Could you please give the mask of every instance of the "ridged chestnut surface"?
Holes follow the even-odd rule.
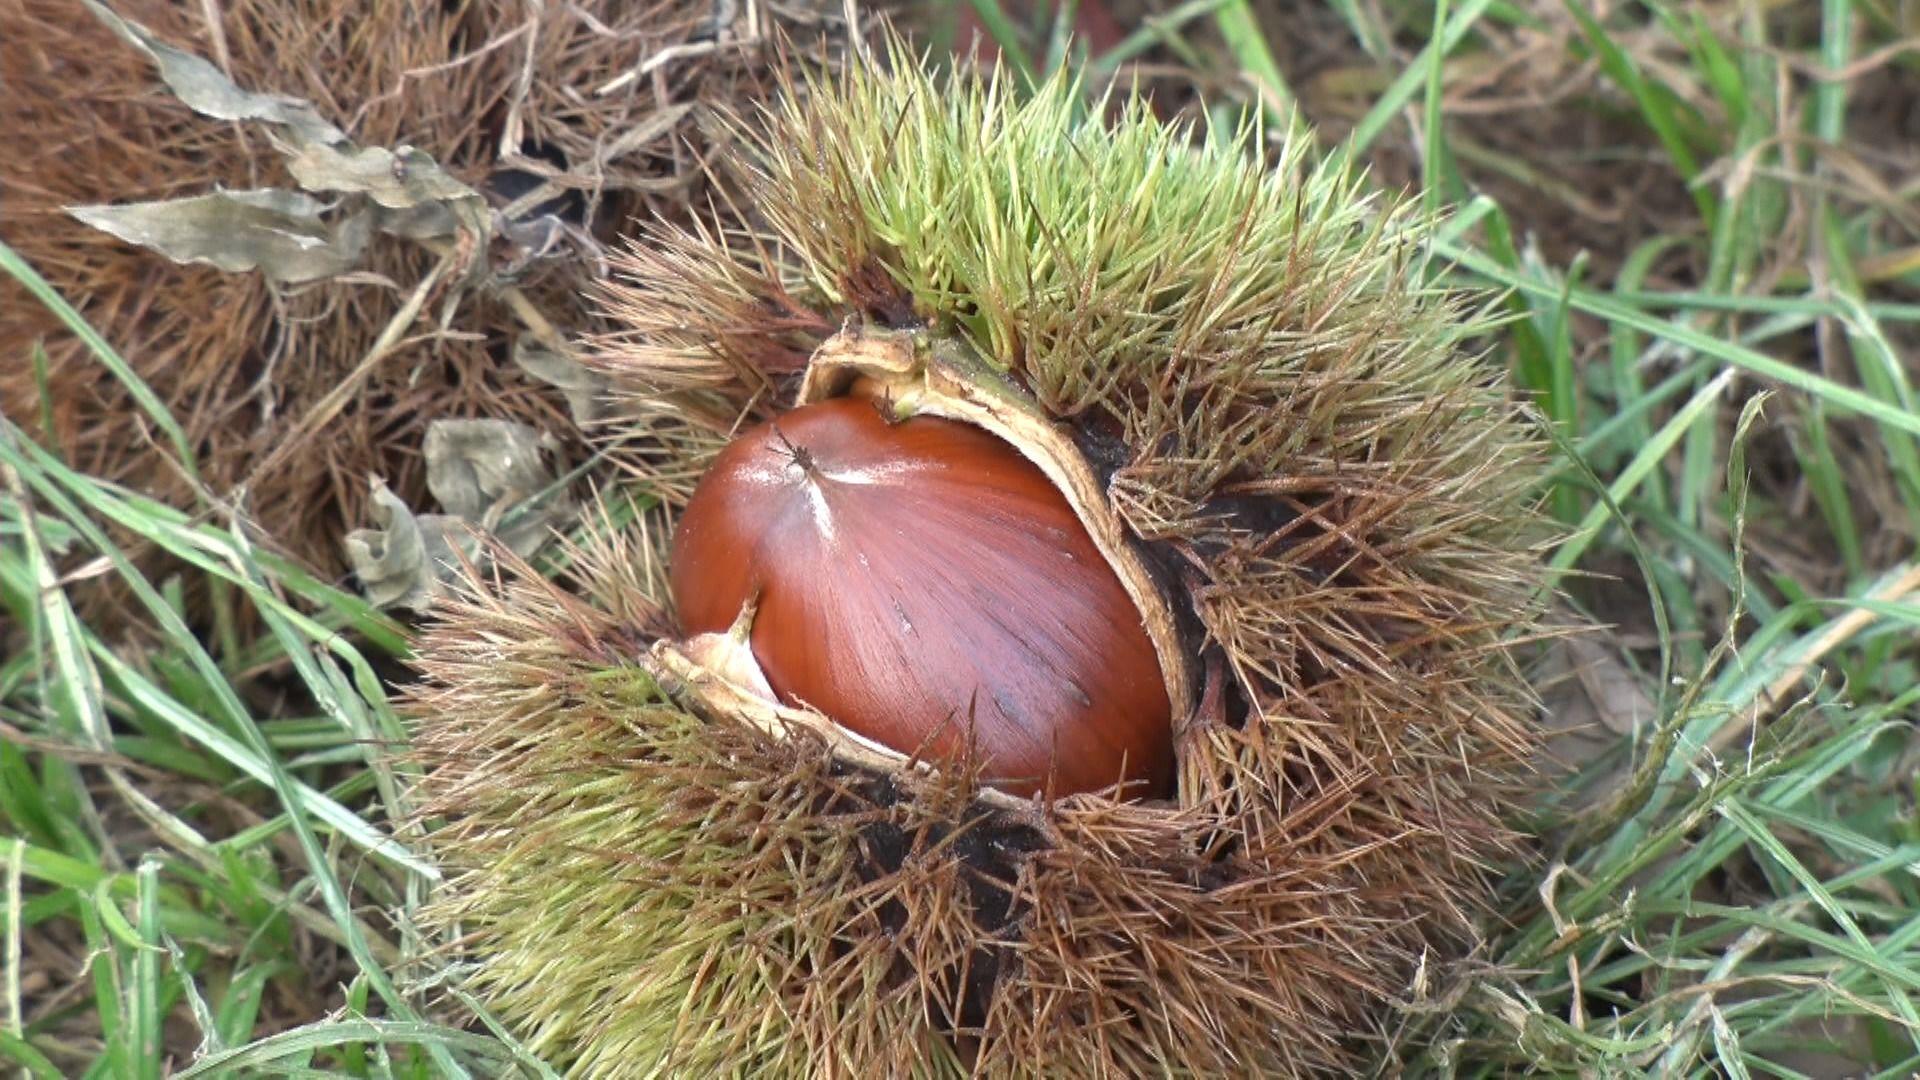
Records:
[[[1165,794],[1172,782],[1171,709],[1154,650],[1135,605],[1067,502],[1039,468],[998,437],[969,424],[928,416],[891,421],[867,399],[842,398],[798,408],[741,435],[718,456],[679,521],[671,559],[671,588],[685,635],[726,631],[757,593],[750,646],[771,688],[787,704],[805,703],[861,736],[938,763],[964,754],[970,716],[985,778],[1010,791],[1031,794],[1051,772],[1058,795],[1100,789],[1124,778],[1130,798]]]

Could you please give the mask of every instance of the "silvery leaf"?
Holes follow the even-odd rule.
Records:
[[[81,221],[126,241],[153,249],[178,263],[204,263],[229,272],[259,270],[277,283],[303,283],[333,276],[353,268],[361,259],[372,225],[367,213],[351,214],[331,223],[321,218],[326,205],[302,193],[273,189],[226,192],[155,202],[73,207],[68,211]]]
[[[416,515],[381,482],[374,480],[372,515],[377,527],[350,532],[345,541],[349,564],[362,584],[368,598],[375,606],[420,609],[434,596],[439,594],[460,563],[455,551],[474,559],[478,549],[477,537],[456,518],[440,515]]]
[[[294,97],[246,91],[235,84],[210,61],[163,42],[143,26],[121,16],[96,0],[83,0],[87,8],[118,35],[153,59],[162,79],[180,100],[201,114],[220,120],[257,120],[284,126],[301,142],[327,144],[346,142],[345,134],[321,117],[311,104]]]
[[[587,368],[571,355],[544,346],[530,337],[523,336],[515,342],[512,355],[515,364],[532,377],[557,388],[563,393],[575,422],[583,428],[598,420],[604,412],[608,383],[604,376]]]

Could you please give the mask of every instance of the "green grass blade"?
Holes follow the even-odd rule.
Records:
[[[1920,435],[1920,413],[1895,407],[1868,394],[1732,342],[1712,337],[1685,325],[1651,316],[1605,295],[1576,287],[1566,291],[1568,302],[1575,310],[1652,335],[1715,359],[1731,367],[1749,371],[1906,433]],[[1441,245],[1438,252],[1464,269],[1502,287],[1514,289],[1536,299],[1558,300],[1559,288],[1512,272],[1487,257],[1454,245]]]
[[[1437,42],[1430,41],[1375,102],[1335,154],[1351,162],[1362,161],[1375,140],[1425,85],[1434,66],[1442,64],[1491,6],[1493,0],[1465,0],[1442,30]]]
[[[116,350],[30,265],[24,261],[12,247],[0,239],[0,269],[16,279],[90,349],[93,354],[125,387],[140,407],[167,437],[188,475],[198,477],[198,470],[191,442],[167,408]]]

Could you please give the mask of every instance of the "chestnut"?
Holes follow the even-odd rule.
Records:
[[[1011,793],[1069,795],[1124,784],[1123,797],[1164,797],[1173,781],[1171,706],[1155,650],[1136,606],[1068,502],[1040,468],[999,437],[969,423],[928,415],[895,420],[870,399],[844,397],[801,406],[741,434],[719,454],[698,485],[673,535],[670,584],[682,634],[726,633],[752,605],[749,642],[766,684],[784,705],[811,707],[857,735],[933,763],[977,760],[983,780]]]

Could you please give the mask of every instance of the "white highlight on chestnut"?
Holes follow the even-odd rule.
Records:
[[[931,471],[935,467],[926,463],[910,462],[881,463],[838,468],[804,464],[800,456],[796,453],[777,467],[748,467],[737,474],[738,480],[753,486],[776,488],[802,484],[807,495],[813,521],[820,534],[830,542],[838,540],[832,512],[823,488],[825,482],[862,486],[898,483],[916,474]]]

